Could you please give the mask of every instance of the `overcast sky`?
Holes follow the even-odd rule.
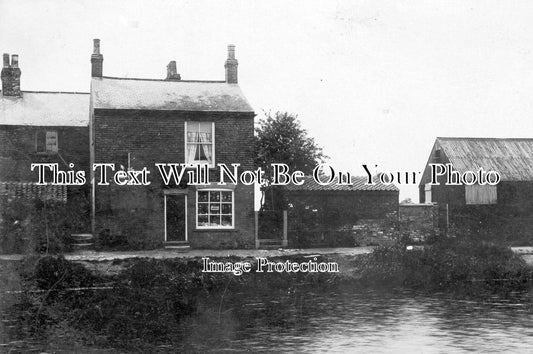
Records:
[[[381,170],[400,171],[422,171],[436,136],[493,137],[533,137],[533,1],[250,1],[94,1],[0,0],[0,52],[20,54],[22,90],[89,91],[92,38],[100,38],[106,76],[153,78],[165,78],[167,62],[175,59],[183,79],[223,80],[227,44],[235,44],[239,68],[239,84],[259,116],[263,110],[286,111],[298,114],[304,126],[331,158],[330,163],[338,169],[364,175],[361,164],[378,165]],[[417,188],[400,186],[402,199],[408,197],[418,200]]]

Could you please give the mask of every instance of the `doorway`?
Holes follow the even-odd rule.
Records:
[[[184,242],[188,241],[187,232],[187,194],[165,194],[164,206],[165,210],[165,242]]]

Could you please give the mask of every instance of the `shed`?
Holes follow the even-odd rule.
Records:
[[[386,184],[376,181],[372,184],[367,183],[367,177],[352,176],[349,184],[339,184],[337,179],[327,185],[318,184],[312,177],[305,177],[303,185],[289,185],[285,187],[285,194],[287,199],[289,212],[289,245],[293,244],[300,247],[311,246],[354,246],[353,241],[359,231],[364,231],[365,236],[372,235],[377,236],[376,243],[380,243],[379,238],[392,238],[396,222],[399,202],[399,190],[394,184]],[[299,240],[294,240],[297,235]]]

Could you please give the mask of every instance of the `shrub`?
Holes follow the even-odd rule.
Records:
[[[364,267],[363,278],[366,282],[379,283],[389,283],[395,285],[405,285],[416,288],[454,288],[458,286],[478,285],[492,288],[504,286],[510,289],[524,286],[533,279],[533,273],[527,266],[521,257],[513,253],[510,249],[486,243],[480,243],[464,238],[444,238],[422,249],[408,250],[402,245],[397,245],[390,247],[379,247],[374,250],[373,254],[369,255]]]
[[[66,204],[61,202],[34,200],[28,200],[20,198],[8,199],[3,199],[0,204],[0,253],[58,253],[70,250],[70,237],[72,233],[87,230],[88,219],[85,210],[88,206],[82,203],[84,197],[76,197],[73,201]]]

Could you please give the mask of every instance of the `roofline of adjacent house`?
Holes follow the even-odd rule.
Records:
[[[67,125],[63,124],[55,125],[40,125],[27,123],[21,124],[12,124],[0,123],[0,126],[15,126],[24,127],[45,128],[88,128],[89,126],[89,122],[85,125],[73,125],[71,124]]]
[[[289,194],[293,192],[304,193],[314,194],[318,192],[325,194],[331,193],[332,194],[338,194],[349,193],[362,192],[385,193],[399,193],[399,189],[398,188],[394,189],[344,189],[340,190],[324,189],[284,189]]]
[[[160,111],[182,113],[189,113],[193,112],[198,113],[213,114],[211,113],[220,114],[234,113],[241,114],[252,115],[256,116],[255,111],[246,111],[224,110],[225,111],[217,110],[194,110],[172,109],[163,109],[141,108],[106,108],[94,107],[93,110],[96,111],[105,111],[114,112],[118,111],[127,112],[131,112],[135,111],[139,112],[149,112]]]
[[[117,77],[103,76],[100,78],[106,79],[123,80],[144,81],[166,82],[177,82],[198,83],[226,83],[226,81],[222,80],[171,80],[161,79],[139,78],[131,78]],[[92,78],[95,79],[100,79],[98,78]]]
[[[72,91],[74,92],[60,91],[32,91],[24,90],[20,92],[23,93],[35,93],[54,94],[72,94],[87,95],[91,94],[88,92],[80,92]],[[0,93],[0,97],[6,97],[6,96],[3,96]],[[7,97],[18,97],[16,96],[7,96]]]

